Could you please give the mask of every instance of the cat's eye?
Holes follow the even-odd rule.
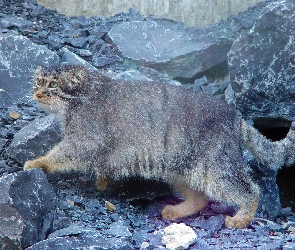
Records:
[[[51,81],[49,85],[50,87],[51,88],[56,88],[58,85],[58,83],[54,81],[52,81],[52,83]]]
[[[37,86],[41,86],[42,82],[41,80],[36,80],[36,84]]]

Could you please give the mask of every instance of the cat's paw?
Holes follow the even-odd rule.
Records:
[[[176,206],[170,205],[166,205],[168,206],[165,206],[161,213],[163,218],[167,220],[173,221],[181,217],[180,215],[179,217],[179,212]]]
[[[241,220],[241,218],[238,219],[234,217],[228,216],[226,216],[225,219],[225,226],[231,228],[233,228],[242,229],[247,227],[251,221],[252,220],[245,220],[247,219]]]
[[[108,180],[106,179],[102,179],[98,178],[96,181],[96,187],[99,188],[97,189],[102,191],[105,190],[108,184]]]
[[[29,160],[27,161],[26,161],[23,168],[24,170],[28,170],[34,168],[44,168],[42,169],[46,170],[45,167],[46,166],[39,161],[37,160]]]

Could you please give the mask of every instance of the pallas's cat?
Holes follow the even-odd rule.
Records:
[[[34,98],[47,111],[58,115],[63,123],[64,139],[44,156],[26,162],[23,169],[41,168],[49,172],[76,169],[83,170],[92,169],[96,173],[98,186],[103,186],[109,177],[117,179],[133,176],[140,176],[147,179],[158,179],[164,181],[183,194],[185,200],[178,205],[168,205],[161,211],[164,219],[173,220],[194,214],[203,208],[209,199],[235,204],[240,208],[234,217],[226,216],[225,223],[227,227],[244,228],[252,221],[258,204],[259,188],[250,177],[247,164],[243,158],[242,149],[244,147],[251,151],[256,158],[271,168],[276,169],[283,165],[289,165],[294,162],[294,146],[295,136],[293,124],[286,138],[278,142],[271,142],[266,139],[237,115],[235,110],[217,99],[187,88],[156,82],[147,82],[139,81],[129,82],[113,80],[95,71],[89,71],[82,66],[66,65],[41,66],[36,70]]]

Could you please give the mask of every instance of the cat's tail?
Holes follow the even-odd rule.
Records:
[[[242,119],[241,125],[242,139],[247,149],[250,150],[255,158],[265,165],[275,170],[283,166],[289,166],[295,163],[295,122],[292,122],[290,129],[286,137],[279,141],[271,141],[267,139],[245,121]]]

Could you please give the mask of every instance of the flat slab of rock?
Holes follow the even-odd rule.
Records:
[[[40,46],[35,44],[26,38],[13,32],[1,33],[0,31],[0,108],[6,108],[21,99],[23,102],[27,101],[27,97],[31,92],[31,84],[36,67],[43,64],[51,64],[60,62],[60,58],[53,52],[49,50],[44,46]]]
[[[211,34],[206,34],[201,30],[194,31],[186,29],[182,26],[173,22],[165,21],[149,21],[142,21],[124,22],[112,28],[108,34],[113,44],[117,49],[120,56],[142,65],[148,66],[168,75],[173,78],[179,77],[186,78],[192,78],[193,76],[227,60],[227,54],[232,44],[232,40],[221,35],[219,37]]]
[[[262,118],[272,118],[279,119],[294,120],[295,114],[294,95],[295,97],[295,76],[294,72],[295,62],[295,14],[295,2],[291,0],[287,0],[271,4],[262,11],[250,31],[240,36],[233,45],[228,55],[229,70],[232,83],[226,94],[228,99],[232,99],[233,103],[242,113],[247,119],[258,120]],[[269,126],[267,119],[263,126]]]
[[[45,175],[42,170],[38,169],[27,171],[23,171],[7,175],[0,178],[0,188],[1,192],[0,201],[0,249],[22,249],[34,244],[39,241],[44,239],[52,230],[53,215],[56,205],[56,196],[52,188],[48,182]]]

